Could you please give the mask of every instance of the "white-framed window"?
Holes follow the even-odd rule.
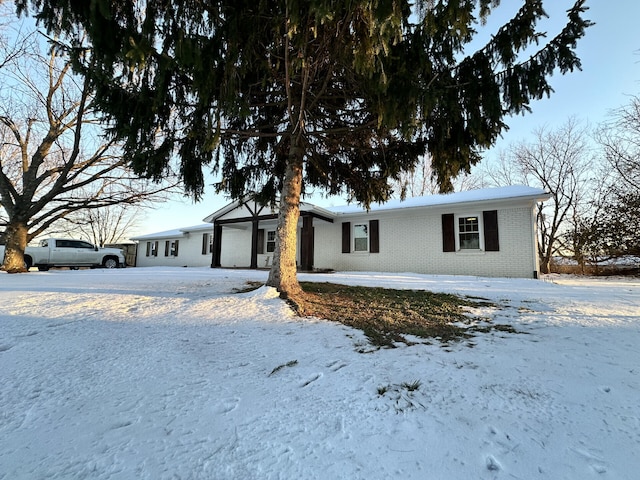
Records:
[[[459,245],[461,250],[478,250],[480,247],[480,233],[479,216],[465,216],[458,218],[458,227]]]
[[[360,223],[342,222],[341,227],[342,232],[341,253],[380,253],[380,231],[379,220],[373,219],[365,223]]]
[[[267,253],[271,253],[275,251],[276,237],[276,232],[274,231],[267,231],[266,240],[266,251]]]
[[[483,234],[482,227],[482,215],[477,214],[458,215],[456,217],[456,250],[461,251],[480,251],[484,250]]]
[[[458,252],[462,253],[487,252],[500,252],[499,218],[499,214],[498,210],[487,210],[480,213],[468,212],[464,214],[457,214],[449,213],[441,215],[442,225],[442,246],[443,252]]]
[[[354,240],[353,249],[354,252],[369,252],[369,227],[368,223],[365,224],[354,224],[353,229],[353,242]]]

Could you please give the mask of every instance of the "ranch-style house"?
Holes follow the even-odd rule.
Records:
[[[416,273],[534,278],[538,277],[537,233],[535,220],[537,204],[551,197],[541,189],[523,186],[510,186],[412,198],[404,201],[393,200],[381,205],[372,205],[368,211],[356,206],[322,208],[307,202],[301,202],[298,232],[297,264],[301,271],[333,271],[412,272]],[[205,218],[202,225],[139,236],[131,239],[138,243],[136,266],[210,266],[214,268],[267,268],[272,265],[278,211],[248,198],[234,201]]]

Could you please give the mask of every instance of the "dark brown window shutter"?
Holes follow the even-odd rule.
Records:
[[[205,254],[207,254],[209,242],[208,239],[209,234],[208,233],[204,233],[202,236],[202,249],[201,253],[204,255]]]
[[[170,242],[171,241],[167,241],[169,240],[165,241],[165,257],[168,256],[169,256]]]
[[[342,253],[350,253],[351,249],[351,235],[350,237],[351,229],[351,222],[342,222]]]
[[[258,229],[257,234],[257,254],[264,254],[265,242],[265,230],[263,229]]]
[[[498,221],[497,210],[493,210],[491,211],[483,211],[484,243],[485,241],[485,251],[499,251],[499,242]]]
[[[178,254],[179,244],[179,240],[176,240],[175,243],[174,256],[176,256],[177,258]]]
[[[370,253],[379,253],[379,220],[371,220],[369,223],[370,236],[369,245],[369,249]]]
[[[454,214],[443,214],[442,218],[443,250],[445,252],[455,252],[455,237],[454,218]]]
[[[150,256],[151,248],[151,242],[146,242],[146,256],[148,257]]]

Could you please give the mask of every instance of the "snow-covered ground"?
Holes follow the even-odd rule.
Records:
[[[437,341],[383,350],[371,348],[362,333],[337,323],[294,317],[272,289],[264,287],[250,293],[232,293],[249,280],[266,280],[266,271],[159,268],[114,270],[62,270],[15,275],[0,273],[0,480],[37,479],[421,479],[637,479],[640,474],[640,280],[550,276],[543,281],[371,273],[300,274],[300,279],[450,292],[483,297],[499,302],[500,309],[475,311],[526,333],[483,333],[468,341],[444,345]]]

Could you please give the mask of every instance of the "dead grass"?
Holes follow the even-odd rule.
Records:
[[[465,339],[480,331],[502,330],[513,331],[512,327],[504,325],[493,325],[482,319],[482,326],[474,326],[475,320],[465,313],[464,307],[475,307],[492,305],[484,299],[468,298],[453,295],[411,290],[400,290],[372,287],[347,286],[338,284],[302,282],[303,296],[292,299],[299,314],[306,316],[313,316],[338,322],[362,330],[372,343],[377,346],[393,347],[396,342],[411,343],[404,335],[410,335],[423,338],[431,338],[446,342]]]
[[[233,291],[235,293],[247,293],[255,290],[263,286],[265,282],[251,281],[247,281],[244,287],[240,288],[234,288]]]
[[[482,297],[468,297],[417,290],[400,290],[377,287],[350,286],[330,283],[300,282],[303,293],[286,300],[300,316],[311,316],[341,323],[362,330],[375,347],[394,347],[396,343],[412,344],[407,335],[427,339],[434,339],[444,343],[468,339],[476,334],[498,331],[506,333],[518,333],[511,325],[495,324],[488,318],[473,317],[466,307],[499,307]],[[246,288],[236,289],[236,293],[247,292],[258,288],[264,284],[259,282],[247,282]]]

